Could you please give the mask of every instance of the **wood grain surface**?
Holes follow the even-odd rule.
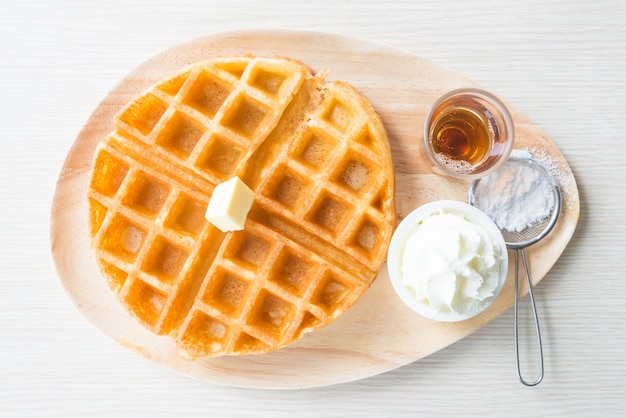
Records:
[[[198,39],[158,54],[141,65],[117,85],[92,114],[70,150],[59,177],[52,205],[51,234],[52,251],[61,282],[75,305],[93,324],[119,343],[164,366],[195,378],[235,386],[258,388],[305,388],[352,381],[384,372],[423,358],[474,332],[513,305],[513,266],[510,262],[507,284],[493,306],[483,314],[471,320],[450,324],[432,322],[416,315],[403,305],[394,293],[384,265],[372,287],[353,308],[325,329],[305,336],[301,341],[269,355],[218,358],[188,361],[181,358],[169,338],[154,336],[135,323],[118,302],[99,273],[89,246],[86,195],[92,156],[96,145],[112,128],[113,115],[139,92],[187,64],[215,56],[250,53],[259,56],[288,56],[303,61],[315,71],[329,70],[328,79],[341,79],[355,86],[373,105],[382,117],[389,134],[396,171],[397,207],[399,219],[418,206],[434,200],[445,199],[466,200],[468,183],[432,173],[420,152],[421,128],[428,106],[440,95],[455,88],[477,86],[474,82],[458,73],[410,53],[378,44],[337,35],[308,32],[266,31],[249,31],[228,33]],[[515,149],[529,149],[552,170],[560,184],[563,196],[562,213],[554,230],[543,240],[527,249],[534,285],[542,279],[558,259],[568,244],[576,228],[580,211],[577,185],[568,163],[551,139],[526,116],[509,105],[515,124]]]
[[[575,418],[626,416],[626,311],[624,307],[626,280],[622,280],[626,243],[626,195],[620,182],[624,171],[626,119],[626,2],[619,0],[532,0],[520,3],[495,0],[404,0],[388,1],[284,0],[211,2],[204,0],[110,0],[105,2],[25,0],[0,5],[0,47],[4,64],[0,70],[2,149],[0,156],[0,332],[0,416],[22,418],[130,417],[135,418],[204,418],[212,415],[231,418],[352,417],[394,418],[398,417]],[[308,30],[350,36],[369,42],[374,57],[383,44],[420,56],[461,74],[500,96],[540,127],[564,156],[575,177],[580,206],[579,222],[562,255],[535,287],[546,361],[545,379],[534,389],[519,384],[515,370],[512,308],[457,342],[399,368],[349,382],[297,390],[233,387],[224,376],[223,383],[197,379],[158,364],[123,347],[88,320],[62,286],[50,247],[51,205],[66,156],[88,118],[117,83],[150,57],[189,40],[245,30]],[[387,86],[387,95],[403,101],[399,113],[413,112],[415,80]],[[396,137],[420,123],[406,118],[390,127]],[[342,55],[328,70],[337,79],[340,64],[363,56]],[[368,58],[359,63],[360,69],[385,65]],[[406,206],[414,206],[435,194],[408,199]],[[389,74],[404,72],[390,62],[384,70]],[[380,84],[359,86],[367,92],[383,88]],[[293,54],[308,57],[308,45]],[[534,268],[542,252],[533,248]],[[531,319],[524,315],[522,323],[530,330]],[[284,386],[297,387],[288,376]]]

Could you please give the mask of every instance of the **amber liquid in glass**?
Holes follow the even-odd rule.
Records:
[[[472,165],[478,164],[486,158],[491,151],[494,133],[490,123],[485,116],[472,109],[461,107],[453,107],[444,111],[437,120],[432,129],[432,148],[435,153],[446,159],[466,162]]]

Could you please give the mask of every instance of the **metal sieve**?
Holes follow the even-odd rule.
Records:
[[[515,293],[514,316],[515,352],[516,356],[517,374],[521,383],[527,386],[535,386],[542,381],[544,374],[544,366],[541,336],[538,318],[528,266],[524,249],[537,242],[548,234],[556,224],[561,208],[561,195],[558,183],[550,172],[542,165],[530,156],[520,156],[512,155],[502,168],[515,164],[517,169],[528,170],[529,175],[534,171],[540,174],[547,182],[552,195],[552,199],[554,203],[548,216],[530,224],[520,231],[510,231],[499,225],[498,226],[505,240],[507,247],[515,251]],[[519,290],[518,279],[520,254],[524,269],[530,302],[533,314],[540,368],[538,377],[533,381],[529,381],[524,378],[520,366],[519,334],[518,329]],[[500,192],[483,179],[474,180],[469,191],[468,202],[479,209],[485,211],[485,206],[481,207],[481,202],[488,201],[488,197]],[[491,176],[498,175],[496,171]]]

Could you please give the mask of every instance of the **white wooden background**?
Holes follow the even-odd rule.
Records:
[[[255,0],[105,1],[98,2],[21,0],[0,4],[0,119],[2,123],[0,171],[0,417],[39,417],[294,416],[443,416],[527,417],[532,416],[605,417],[626,415],[626,281],[624,273],[626,227],[624,181],[626,150],[626,3],[620,0],[534,0],[512,5],[500,0],[464,1],[296,0],[259,2]],[[48,235],[50,205],[57,176],[71,144],[90,113],[119,80],[146,59],[163,50],[189,40],[221,32],[248,29],[288,29],[330,32],[376,41],[420,55],[458,71],[501,96],[540,125],[562,151],[577,177],[582,213],[576,233],[560,260],[535,290],[544,338],[546,377],[537,388],[524,388],[515,377],[512,332],[513,314],[509,311],[469,337],[416,363],[360,381],[307,390],[275,391],[226,387],[198,381],[165,370],[116,344],[84,320],[63,291],[53,266]]]

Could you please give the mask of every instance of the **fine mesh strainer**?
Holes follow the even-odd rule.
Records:
[[[524,174],[535,176],[545,181],[550,186],[546,189],[552,194],[553,205],[548,215],[530,224],[520,231],[510,231],[505,227],[498,225],[508,248],[515,251],[515,283],[514,326],[517,373],[520,382],[527,386],[534,386],[540,383],[544,375],[544,369],[543,354],[540,330],[536,307],[525,253],[524,249],[537,242],[548,234],[555,225],[560,212],[561,204],[561,196],[559,187],[557,182],[550,172],[542,165],[530,156],[512,156],[499,171],[506,167],[518,169]],[[521,370],[520,363],[518,328],[518,312],[519,298],[518,275],[520,253],[523,264],[536,333],[540,369],[538,377],[533,381],[524,380]],[[486,178],[482,178],[473,182],[470,188],[468,199],[469,203],[484,211],[489,215],[486,206],[488,201],[493,201],[494,194],[504,192],[495,186],[495,182],[482,181]],[[532,211],[532,206],[521,210]],[[497,171],[489,176],[499,175]],[[509,185],[506,187],[515,187],[515,185]]]

